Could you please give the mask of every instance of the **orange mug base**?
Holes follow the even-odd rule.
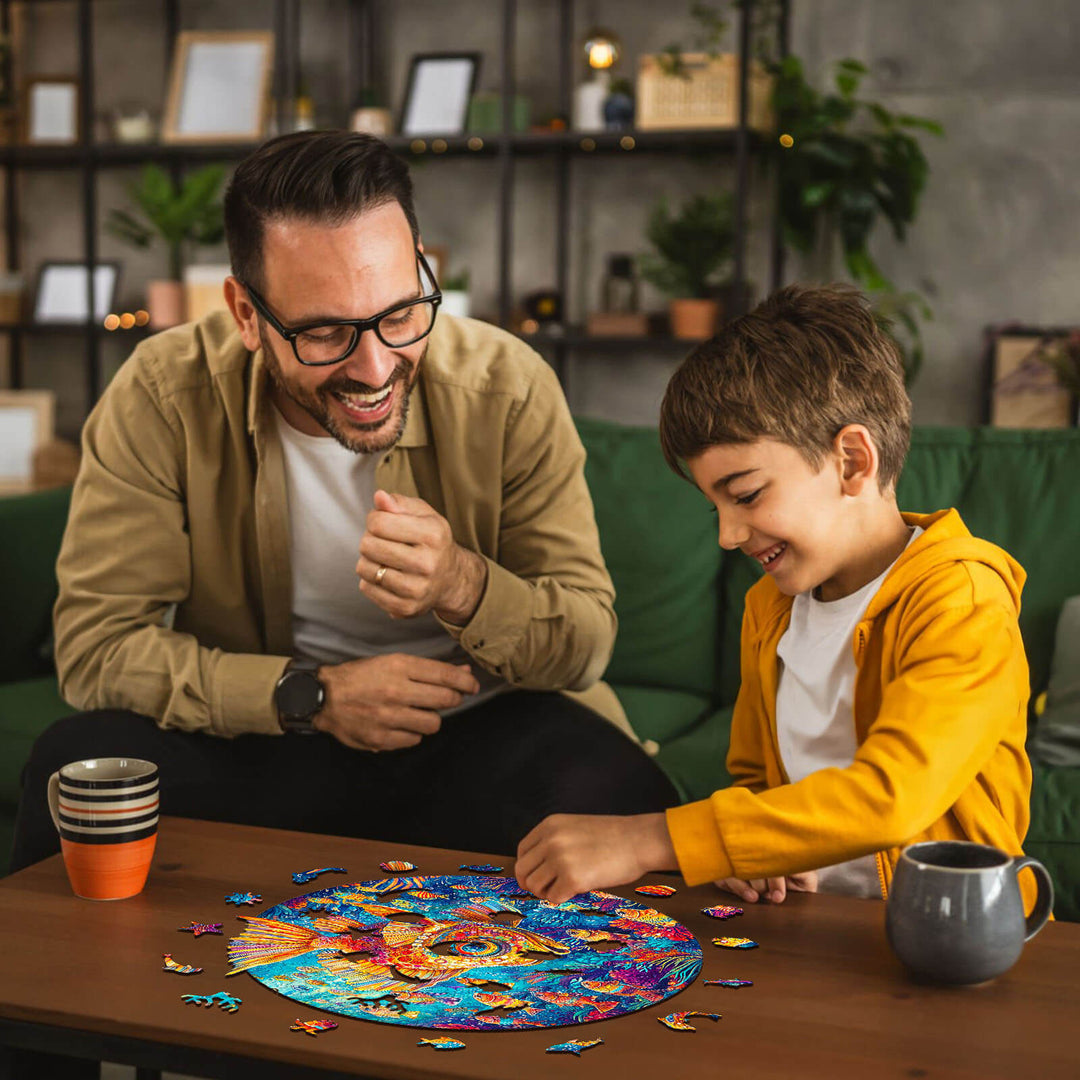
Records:
[[[144,887],[156,845],[156,834],[141,840],[115,844],[83,844],[61,838],[61,848],[70,884],[75,894],[81,898],[95,900],[118,900],[137,895]]]

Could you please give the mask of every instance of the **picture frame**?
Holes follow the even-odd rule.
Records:
[[[259,142],[266,135],[275,44],[273,31],[183,31],[177,36],[160,139],[166,144]]]
[[[42,390],[0,390],[0,496],[33,490],[33,459],[36,450],[54,438],[55,396],[52,391]]]
[[[477,52],[415,54],[411,59],[398,130],[404,136],[459,135],[465,132],[469,105],[478,78],[481,54]]]
[[[32,317],[34,322],[53,324],[82,324],[88,321],[101,322],[113,307],[120,273],[120,263],[115,261],[101,261],[95,265],[94,290],[94,309],[92,316],[87,310],[88,267],[86,263],[75,261],[50,261],[42,264],[38,273]]]
[[[78,143],[81,138],[81,87],[78,79],[73,77],[50,77],[40,76],[27,79],[24,85],[22,141],[29,144],[44,145],[66,145]]]

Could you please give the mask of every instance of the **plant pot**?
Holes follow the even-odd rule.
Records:
[[[669,302],[669,318],[673,337],[682,340],[703,340],[712,336],[715,332],[719,320],[720,308],[719,302],[714,299],[690,299],[674,299]]]
[[[156,331],[178,325],[185,321],[185,311],[184,290],[182,282],[171,280],[154,280],[147,283],[147,311],[149,315],[149,326]]]

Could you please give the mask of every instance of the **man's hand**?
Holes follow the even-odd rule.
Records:
[[[356,567],[360,591],[392,617],[405,618],[433,611],[447,621],[459,625],[467,623],[476,610],[486,585],[487,567],[482,557],[455,544],[448,522],[423,500],[378,490],[374,496],[374,507],[368,514],[366,531],[360,542],[360,558]]]
[[[756,903],[760,900],[775,903],[782,903],[788,892],[816,892],[818,882],[816,870],[783,877],[777,877],[747,881],[736,878],[727,878],[714,883],[722,890],[733,893],[747,903]]]
[[[664,813],[626,816],[552,815],[543,820],[519,843],[515,875],[521,887],[553,903],[561,903],[581,892],[626,884],[651,871],[676,868],[676,858],[667,829]]]
[[[313,718],[315,728],[331,734],[345,745],[355,749],[373,751],[400,749],[417,745],[423,737],[439,730],[442,720],[437,711],[461,705],[464,695],[477,693],[480,687],[467,664],[459,666],[406,654],[389,654],[320,668],[318,674],[326,693],[325,705]]]

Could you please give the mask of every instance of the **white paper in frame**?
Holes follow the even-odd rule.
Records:
[[[53,437],[55,398],[51,391],[31,390],[0,391],[0,495],[28,491],[32,489],[34,451]]]

